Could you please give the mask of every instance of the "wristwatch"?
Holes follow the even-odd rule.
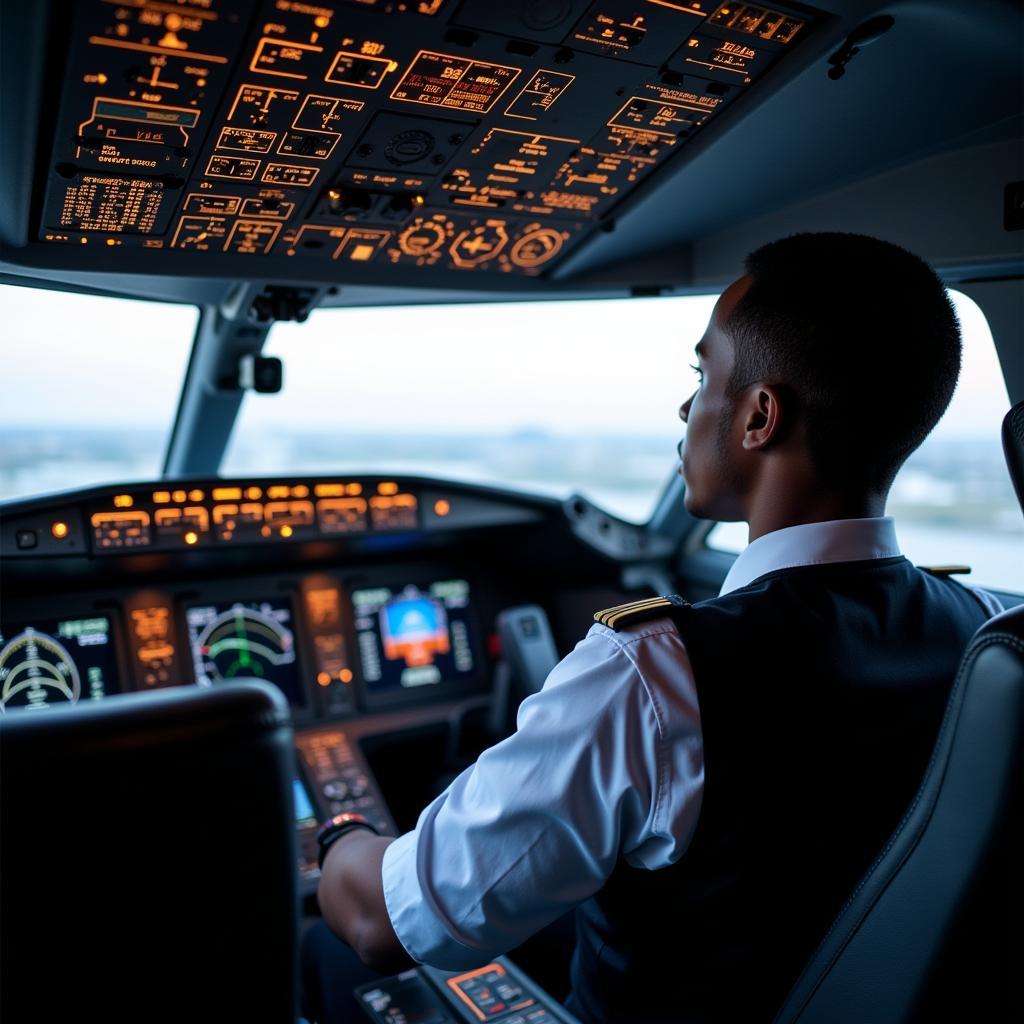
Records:
[[[317,834],[318,850],[318,864],[321,870],[328,849],[335,841],[348,832],[358,828],[364,828],[379,836],[379,832],[363,814],[347,812],[335,816],[329,819],[322,824]]]

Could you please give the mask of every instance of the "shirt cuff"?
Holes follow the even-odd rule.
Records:
[[[382,863],[382,885],[385,904],[394,931],[400,943],[413,960],[446,970],[470,969],[487,963],[494,957],[457,941],[437,918],[424,899],[418,876],[416,855],[418,832],[405,833],[386,848]]]

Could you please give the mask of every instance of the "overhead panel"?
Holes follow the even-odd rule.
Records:
[[[756,86],[756,79],[810,35],[815,15],[806,8],[677,0],[340,0],[327,4],[272,0],[256,4],[218,0],[79,0],[70,10],[70,44],[38,234],[44,242],[187,252],[197,261],[226,253],[248,267],[254,259],[305,266],[319,276],[363,266],[431,267],[463,274],[545,275],[601,225],[637,187],[671,163],[709,122]]]

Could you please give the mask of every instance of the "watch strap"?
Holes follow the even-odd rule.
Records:
[[[350,812],[334,816],[323,823],[317,835],[318,849],[318,865],[322,871],[326,853],[330,846],[342,836],[355,829],[366,829],[376,835],[380,834],[364,815]]]

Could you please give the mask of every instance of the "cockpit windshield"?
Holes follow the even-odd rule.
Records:
[[[674,451],[683,431],[677,408],[696,386],[691,353],[706,324],[716,296],[319,310],[304,324],[277,324],[264,351],[284,361],[284,388],[278,395],[248,394],[220,470],[227,475],[361,471],[420,474],[520,488],[562,498],[576,490],[633,522],[645,521],[674,469]],[[0,498],[15,497],[108,481],[156,478],[161,472],[198,317],[197,307],[0,286],[10,337],[33,341],[10,349],[5,372],[9,396],[0,415]]]
[[[244,404],[222,470],[229,475],[326,472],[337,468],[431,475],[471,482],[505,485],[560,497],[577,490],[615,513],[635,521],[645,521],[674,469],[675,448],[684,429],[678,418],[679,405],[695,389],[692,350],[705,328],[716,296],[321,310],[302,325],[276,325],[265,351],[284,360],[285,386],[279,396],[250,395]]]
[[[0,412],[0,498],[16,497],[117,480],[159,477],[199,314],[196,306],[140,301],[31,288],[0,286],[0,308],[3,312],[5,399]]]

